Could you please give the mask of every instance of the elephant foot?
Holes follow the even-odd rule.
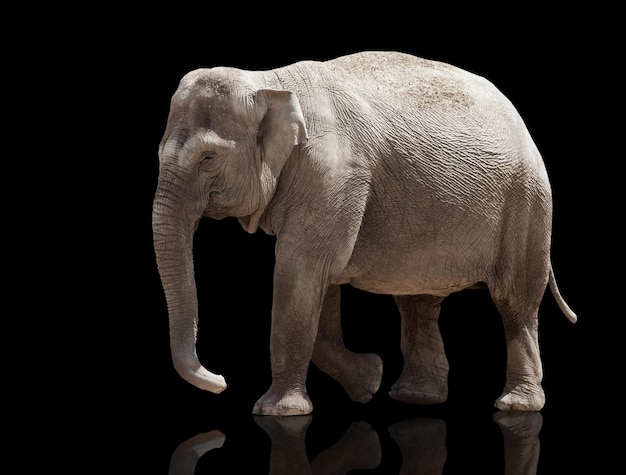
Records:
[[[383,363],[381,357],[373,353],[364,354],[358,353],[353,355],[353,359],[349,368],[345,369],[344,376],[338,380],[353,401],[361,403],[367,403],[379,389],[382,380],[383,368]]]
[[[495,402],[495,407],[502,411],[540,411],[543,407],[545,403],[545,394],[540,384],[526,383],[516,385],[510,390],[507,386],[499,398]]]
[[[447,371],[441,374],[416,368],[405,368],[397,382],[392,387],[389,393],[390,397],[399,401],[412,404],[427,405],[439,404],[444,403],[447,399],[448,394],[447,379]]]
[[[267,393],[258,400],[254,406],[252,414],[256,415],[287,416],[300,415],[306,415],[312,413],[313,405],[305,391],[299,390],[280,391],[270,388]]]

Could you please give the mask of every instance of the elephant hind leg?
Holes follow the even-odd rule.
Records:
[[[393,385],[389,394],[394,399],[413,404],[438,404],[446,401],[448,394],[448,375],[449,365],[445,354],[444,347],[438,324],[441,303],[444,298],[425,295],[414,295],[412,296],[396,296],[395,300],[401,315],[401,348],[404,360],[404,366],[398,381]]]
[[[506,378],[503,393],[495,402],[496,408],[505,411],[539,411],[544,407],[545,395],[541,384],[543,373],[538,337],[538,311],[548,283],[550,268],[550,207],[546,205],[544,195],[523,194],[511,195],[511,202],[507,205],[502,223],[502,235],[510,239],[502,239],[502,245],[493,275],[498,278],[487,283],[492,299],[502,318],[506,342],[507,356]]]
[[[340,383],[353,401],[361,403],[366,403],[376,394],[380,387],[382,379],[383,367],[382,359],[377,354],[371,353],[357,353],[349,352],[348,356],[343,358],[342,369],[340,374],[336,378]]]
[[[539,304],[537,299],[518,299],[511,293],[500,294],[492,292],[494,302],[503,319],[507,353],[507,365],[505,386],[502,395],[495,401],[495,408],[504,411],[539,411],[544,407],[545,397],[541,384],[543,373],[538,340],[538,310]]]
[[[324,371],[339,382],[354,402],[367,403],[378,390],[381,384],[383,368],[382,360],[378,355],[371,353],[353,353],[344,346],[340,315],[340,286],[334,285],[329,287],[323,304],[318,332],[313,354],[312,360],[320,370]]]

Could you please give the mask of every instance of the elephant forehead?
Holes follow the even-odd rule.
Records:
[[[221,104],[223,108],[240,109],[242,105],[248,104],[254,93],[255,88],[249,72],[233,68],[218,67],[220,68],[202,69],[193,71],[184,76],[174,96],[174,100],[181,104],[195,104],[218,109]]]
[[[218,97],[208,97],[203,95],[199,95],[194,99],[190,105],[190,113],[194,126],[208,128],[213,128],[225,122],[231,121],[236,113],[230,98]]]
[[[204,95],[198,95],[194,97],[174,98],[172,105],[168,127],[171,130],[187,130],[186,134],[177,134],[180,141],[184,142],[189,135],[198,129],[212,130],[220,136],[227,138],[241,138],[241,134],[247,131],[250,125],[248,115],[245,110],[245,106],[240,99],[227,97],[208,97]]]
[[[245,87],[245,76],[244,71],[235,68],[221,67],[204,68],[193,70],[188,73],[181,79],[179,87],[179,92],[192,94],[201,93],[211,96],[228,96],[238,89]]]
[[[194,126],[214,128],[223,132],[234,128],[250,126],[253,130],[256,126],[247,123],[256,116],[253,108],[255,90],[259,88],[255,84],[255,77],[252,72],[240,70],[235,68],[217,67],[215,68],[194,70],[184,76],[172,99],[172,113],[181,120],[185,120],[189,126]]]

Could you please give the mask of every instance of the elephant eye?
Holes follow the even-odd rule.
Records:
[[[216,153],[214,152],[204,152],[202,156],[201,162],[207,162],[211,160],[216,157]]]
[[[213,164],[213,159],[218,155],[214,152],[204,152],[201,157],[199,164],[201,168],[209,170],[211,169]]]

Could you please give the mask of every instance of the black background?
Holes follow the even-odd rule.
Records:
[[[252,418],[252,406],[270,385],[269,341],[274,238],[260,232],[250,236],[233,220],[203,220],[196,235],[195,256],[200,308],[199,356],[209,369],[225,376],[230,387],[220,395],[205,393],[183,381],[173,370],[169,352],[167,312],[152,249],[151,206],[158,175],[157,147],[165,127],[170,99],[182,75],[194,68],[226,65],[249,69],[269,69],[304,59],[323,60],[364,49],[398,50],[456,65],[489,78],[517,106],[544,158],[554,190],[553,263],[562,294],[580,318],[575,326],[566,320],[548,291],[540,310],[540,337],[547,402],[544,410],[538,473],[583,473],[583,467],[602,471],[614,455],[612,428],[622,404],[619,387],[621,355],[617,341],[619,311],[611,309],[610,277],[602,272],[622,257],[613,237],[618,231],[606,222],[613,191],[606,185],[607,164],[612,160],[601,106],[609,102],[611,69],[597,55],[612,46],[608,36],[591,36],[587,27],[599,24],[597,17],[580,12],[564,21],[549,19],[540,11],[526,17],[513,14],[463,22],[463,13],[453,25],[445,15],[421,15],[399,10],[364,21],[318,11],[315,20],[309,14],[286,11],[287,17],[242,15],[235,4],[219,10],[166,12],[167,21],[155,26],[144,16],[113,15],[106,28],[92,32],[86,22],[78,35],[61,47],[75,57],[64,83],[89,82],[88,92],[66,89],[78,101],[80,126],[89,144],[80,197],[94,196],[98,213],[70,211],[70,218],[83,232],[76,238],[80,265],[70,286],[80,297],[62,326],[81,331],[76,350],[58,344],[57,352],[69,355],[63,368],[73,388],[68,404],[83,424],[70,436],[76,447],[86,440],[99,440],[86,455],[90,468],[110,464],[120,472],[166,473],[174,449],[187,438],[216,429],[226,435],[224,446],[202,457],[196,473],[267,473],[270,461],[270,438]],[[502,434],[492,419],[494,401],[503,388],[506,356],[501,322],[486,291],[464,291],[449,297],[442,308],[441,327],[450,364],[449,402],[437,407],[415,407],[395,402],[385,395],[401,370],[398,314],[389,296],[374,295],[344,287],[343,319],[346,344],[355,351],[378,352],[385,362],[382,390],[366,406],[351,402],[336,382],[311,366],[307,387],[315,409],[305,438],[309,460],[333,445],[353,422],[366,421],[378,432],[384,458],[375,473],[398,473],[402,457],[386,431],[394,422],[431,417],[446,422],[448,455],[444,473],[479,471],[504,474]],[[76,369],[76,354],[91,370]],[[515,28],[507,21],[514,17],[521,20]],[[77,46],[86,37],[82,52]]]

